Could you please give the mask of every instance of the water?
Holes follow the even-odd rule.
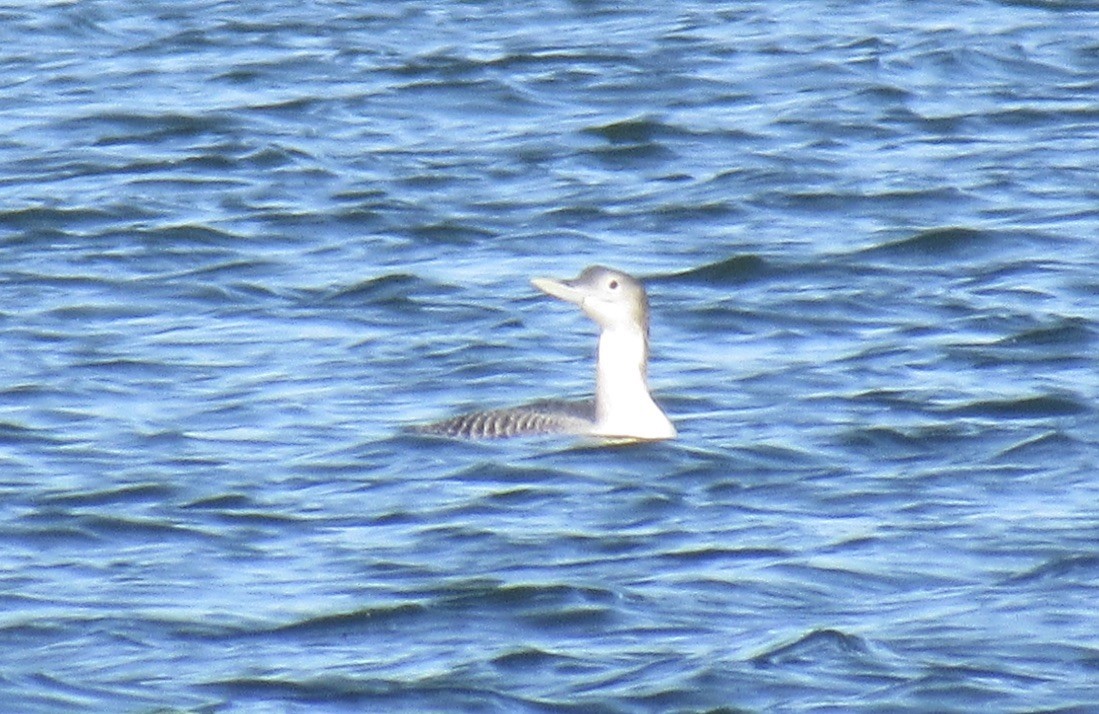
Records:
[[[595,2],[457,3],[122,3],[12,3],[0,10],[0,351],[0,688],[9,711],[522,711],[1090,711],[1099,706],[1098,346],[1099,342],[1099,16],[1090,2],[661,3],[645,8]],[[652,385],[682,433],[676,442],[605,449],[558,439],[459,444],[410,436],[399,427],[468,409],[590,394],[593,330],[578,313],[528,286],[531,275],[569,277],[591,262],[613,265],[645,277],[654,307]]]

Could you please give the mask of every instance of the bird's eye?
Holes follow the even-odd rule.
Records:
[[[618,288],[618,281],[612,279],[609,283],[608,285],[610,289],[614,290]]]

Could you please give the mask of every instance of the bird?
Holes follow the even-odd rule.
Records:
[[[653,399],[647,382],[649,314],[648,297],[641,282],[625,272],[594,264],[584,269],[577,278],[565,280],[537,277],[530,282],[545,294],[578,306],[599,328],[594,401],[572,402],[544,400],[517,407],[480,411],[414,427],[415,433],[456,438],[494,438],[548,434],[561,434],[619,440],[666,440],[678,437],[676,427]]]

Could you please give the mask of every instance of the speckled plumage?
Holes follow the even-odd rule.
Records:
[[[595,423],[595,407],[593,401],[577,402],[541,401],[522,407],[497,409],[466,414],[430,424],[412,427],[416,433],[457,438],[501,438],[521,435],[560,434],[582,435],[591,431]]]

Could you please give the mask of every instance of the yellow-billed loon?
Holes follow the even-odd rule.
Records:
[[[477,412],[414,428],[419,433],[465,438],[488,438],[555,433],[623,439],[655,440],[676,438],[676,428],[652,398],[647,383],[648,337],[649,316],[646,293],[640,281],[623,272],[601,266],[590,266],[573,280],[538,278],[532,280],[533,285],[547,294],[579,306],[600,328],[596,374],[595,404],[543,401],[520,407]]]

